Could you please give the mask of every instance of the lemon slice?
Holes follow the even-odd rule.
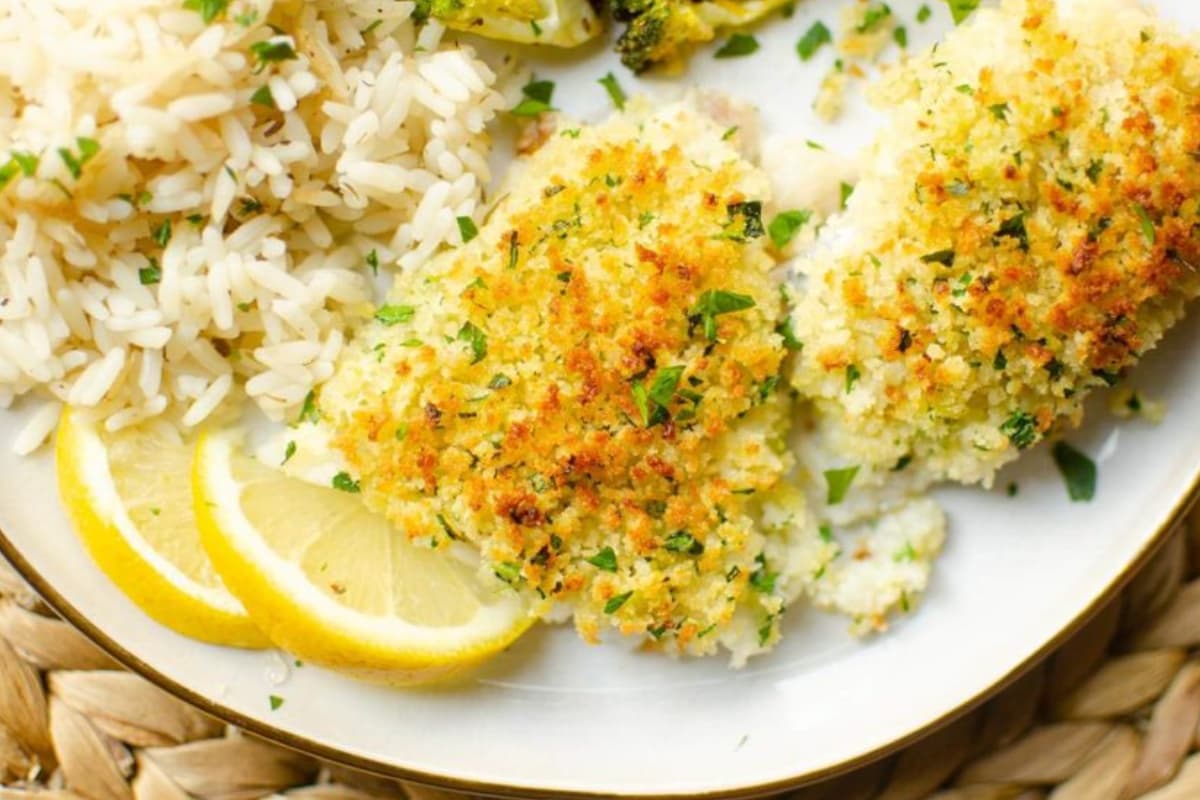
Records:
[[[202,540],[223,580],[273,642],[303,659],[377,681],[407,683],[435,679],[498,652],[522,634],[533,622],[526,600],[505,584],[479,577],[477,569],[448,554],[415,545],[381,516],[369,511],[357,495],[291,478],[242,454],[235,435],[227,432],[201,437],[193,466],[193,491]]]
[[[68,409],[60,423],[56,443],[57,472],[60,493],[67,513],[96,563],[121,590],[153,619],[184,635],[216,644],[264,648],[270,643],[254,625],[239,602],[223,586],[202,547],[195,522],[189,480],[192,449],[166,428],[129,429],[111,436],[102,436],[99,430],[76,412]]]

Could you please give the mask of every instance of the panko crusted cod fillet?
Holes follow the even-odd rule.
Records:
[[[594,642],[608,626],[693,654],[714,653],[719,642],[744,655],[774,643],[783,602],[803,588],[780,573],[789,553],[785,536],[804,522],[801,495],[782,481],[793,464],[785,444],[791,403],[779,377],[785,358],[783,304],[760,218],[768,180],[722,139],[724,128],[681,103],[649,117],[625,114],[602,126],[564,129],[535,154],[476,237],[419,272],[403,273],[371,326],[361,331],[318,399],[334,445],[367,501],[411,536],[443,549],[460,539],[481,549],[487,565],[516,589],[573,606],[577,629]]]
[[[1192,43],[1149,14],[1118,0],[1056,5],[1048,0],[1007,0],[1000,9],[982,11],[938,46],[886,78],[879,94],[891,113],[886,134],[875,146],[844,218],[826,231],[829,247],[804,262],[807,290],[793,317],[803,350],[792,380],[798,391],[813,398],[832,446],[879,475],[906,466],[920,477],[989,483],[995,471],[1064,422],[1077,422],[1088,390],[1112,382],[1160,339],[1200,290],[1200,160],[1200,59]]]

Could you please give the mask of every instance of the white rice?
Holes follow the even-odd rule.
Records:
[[[209,24],[177,0],[11,0],[0,5],[0,169],[9,164],[0,204],[0,408],[32,394],[40,404],[14,448],[30,453],[51,433],[62,403],[93,408],[111,431],[161,414],[186,429],[249,395],[272,419],[291,417],[316,383],[330,376],[348,325],[370,298],[372,265],[411,268],[460,237],[456,217],[478,215],[488,175],[486,125],[503,105],[492,70],[468,48],[443,40],[440,25],[412,23],[413,3],[348,0],[232,0],[223,16]],[[253,47],[265,45],[295,52],[296,58],[261,63]],[[166,220],[172,226],[165,248],[154,236]],[[261,105],[265,90],[276,108]]]

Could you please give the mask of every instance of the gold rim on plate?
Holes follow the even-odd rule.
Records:
[[[507,797],[555,800],[610,798],[612,793],[486,783],[410,769],[350,753],[260,721],[218,703],[174,681],[116,642],[60,594],[24,557],[0,527],[0,552],[53,610],[124,667],[162,689],[223,722],[297,752],[349,768],[385,777],[457,791]],[[1200,497],[1200,464],[1189,485],[1130,562],[1079,614],[1005,675],[969,699],[893,741],[831,765],[772,782],[701,793],[642,795],[615,795],[650,800],[672,800],[685,797],[712,800],[758,797],[795,789],[849,772],[900,750],[978,707],[1043,659],[1080,628],[1127,584],[1166,540],[1169,533]]]

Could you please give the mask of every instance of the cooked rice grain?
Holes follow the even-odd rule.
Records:
[[[30,392],[51,400],[20,436],[17,449],[29,452],[49,434],[59,402],[95,408],[111,431],[163,413],[186,428],[200,423],[234,398],[248,393],[271,418],[289,416],[317,382],[329,377],[350,317],[369,300],[372,265],[415,267],[443,246],[458,242],[456,216],[475,216],[488,175],[486,124],[502,105],[494,73],[468,49],[442,40],[438,24],[414,25],[411,3],[278,0],[235,0],[211,25],[176,0],[100,1],[81,6],[69,0],[15,0],[0,7],[0,319],[0,407]]]

